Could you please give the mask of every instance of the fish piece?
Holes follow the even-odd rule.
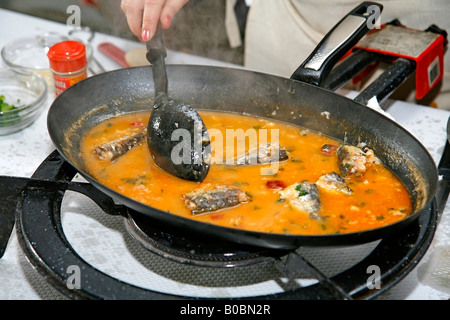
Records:
[[[331,192],[335,192],[347,194],[352,194],[353,191],[352,191],[344,180],[340,175],[335,172],[331,172],[321,176],[316,182],[316,185],[321,188]]]
[[[337,152],[338,161],[338,165],[341,173],[344,177],[352,175],[356,177],[361,177],[372,164],[379,162],[379,161],[375,156],[373,150],[367,148],[362,149],[354,146],[344,145],[339,148]]]
[[[238,188],[233,186],[221,185],[215,185],[207,184],[207,185],[189,192],[183,195],[182,198],[185,202],[185,204],[191,211],[192,215],[209,212],[236,206],[249,201],[247,194]]]
[[[238,165],[249,165],[264,164],[268,164],[275,161],[277,162],[287,160],[289,157],[287,150],[283,147],[278,144],[274,143],[268,143],[266,144],[261,144],[257,146],[251,148],[242,156],[236,158],[234,162]]]
[[[288,203],[297,209],[305,212],[309,214],[311,218],[316,219],[321,219],[320,215],[317,213],[320,208],[320,201],[318,188],[316,184],[307,181],[303,181],[289,186],[283,190],[279,191],[280,199],[290,202]]]
[[[102,160],[113,161],[123,155],[134,147],[141,144],[147,140],[147,128],[145,128],[140,131],[128,136],[117,139],[94,147],[93,152]]]

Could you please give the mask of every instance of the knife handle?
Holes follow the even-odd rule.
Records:
[[[103,53],[119,64],[123,67],[128,68],[129,66],[127,62],[126,63],[125,55],[126,53],[121,49],[111,43],[106,42],[98,45],[98,49]]]

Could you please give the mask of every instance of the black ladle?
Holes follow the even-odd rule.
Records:
[[[205,125],[202,119],[195,109],[181,101],[171,99],[168,95],[168,82],[165,62],[166,52],[161,25],[159,24],[155,36],[147,44],[147,59],[152,65],[155,94],[155,99],[148,125],[148,145],[155,163],[164,170],[173,175],[186,180],[199,182],[203,181],[209,171],[210,147],[210,139]]]

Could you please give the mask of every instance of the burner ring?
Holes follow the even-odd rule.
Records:
[[[218,240],[208,241],[208,236],[199,236],[187,234],[181,230],[173,231],[173,228],[165,225],[159,221],[145,217],[136,212],[130,213],[123,219],[127,230],[133,238],[137,240],[141,245],[150,251],[164,257],[180,263],[208,267],[221,267],[225,268],[247,266],[259,263],[267,262],[285,255],[288,251],[280,250],[272,250],[261,248],[251,247]]]

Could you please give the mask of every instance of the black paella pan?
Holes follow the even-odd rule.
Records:
[[[331,68],[341,56],[357,42],[367,31],[367,9],[377,3],[365,2],[353,10],[336,25],[290,79],[246,70],[206,66],[169,65],[167,69],[170,95],[174,98],[193,104],[199,109],[243,113],[285,122],[318,131],[354,145],[364,141],[386,165],[402,180],[409,190],[413,201],[413,213],[406,219],[384,227],[355,233],[324,235],[296,235],[255,232],[217,226],[189,219],[153,208],[122,195],[100,183],[86,170],[80,157],[80,142],[86,132],[101,121],[121,114],[148,110],[154,97],[154,89],[151,66],[122,69],[93,76],[67,89],[53,103],[48,114],[48,131],[57,150],[80,174],[101,191],[138,213],[177,228],[249,245],[281,249],[289,249],[304,245],[337,245],[362,243],[379,239],[394,233],[418,218],[431,202],[436,191],[438,180],[437,168],[431,156],[421,143],[406,130],[384,115],[365,106],[361,100],[352,100],[321,87],[329,75],[333,75]],[[385,86],[392,86],[390,82],[376,92],[385,96]],[[395,76],[393,82],[400,81],[401,77]]]

